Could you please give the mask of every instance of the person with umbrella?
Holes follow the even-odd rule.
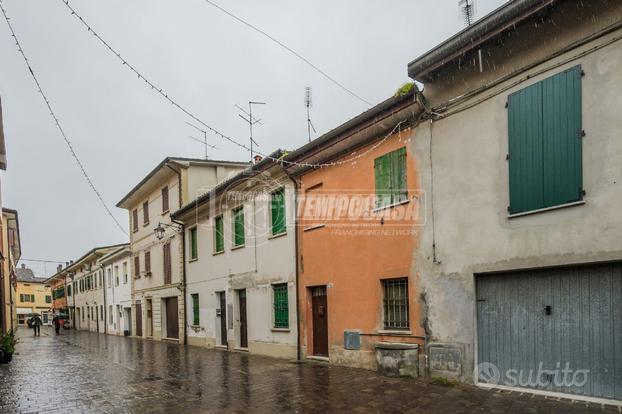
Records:
[[[42,321],[39,315],[40,314],[34,314],[34,315],[31,319],[31,326],[33,327],[35,336],[40,336],[40,328],[42,324]]]

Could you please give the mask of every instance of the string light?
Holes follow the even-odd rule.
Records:
[[[198,123],[205,127],[208,131],[221,138],[249,152],[252,150],[247,145],[222,132],[208,124],[184,106],[179,103],[162,88],[157,85],[147,77],[128,61],[115,49],[96,31],[88,24],[85,20],[70,4],[68,0],[60,0],[68,9],[71,15],[75,17],[89,32],[125,66],[129,68],[134,74],[148,86],[172,105]],[[402,120],[386,135],[372,147],[362,153],[344,160],[328,163],[310,163],[290,161],[280,158],[275,158],[257,151],[255,153],[276,163],[292,166],[297,166],[311,168],[319,168],[328,167],[346,164],[363,157],[376,148],[389,138],[407,120]]]
[[[23,49],[10,22],[10,20],[1,0],[0,1],[0,9],[6,21],[17,48],[23,59],[27,67],[39,93],[42,97],[56,126],[64,140],[72,156],[76,162],[87,182],[108,214],[112,219],[120,230],[127,236],[129,236],[123,227],[112,213],[103,198],[100,192],[98,191],[90,177],[87,173],[83,163],[78,156],[60,123],[59,119],[53,110],[49,100],[45,94],[38,79],[35,74]]]

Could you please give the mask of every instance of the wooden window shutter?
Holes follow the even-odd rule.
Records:
[[[408,196],[407,191],[406,162],[406,148],[403,147],[391,153],[391,182],[392,198],[391,203],[398,203],[406,200]]]
[[[390,172],[390,159],[389,154],[374,159],[375,191],[376,189],[376,207],[378,208],[391,204],[390,181],[391,177]]]
[[[149,202],[147,201],[146,200],[143,204],[143,224],[145,224],[145,225],[149,223]]]
[[[164,280],[164,284],[170,284],[172,279],[171,274],[171,254],[170,243],[165,243],[163,246],[163,266]]]
[[[284,233],[286,230],[285,205],[285,193],[284,188],[276,191],[271,194],[271,214],[272,234],[274,235]]]
[[[244,211],[243,206],[233,210],[233,216],[234,238],[234,246],[241,246],[245,244],[245,240],[244,217]]]
[[[162,212],[166,212],[169,211],[169,190],[168,186],[167,186],[162,189]]]
[[[215,218],[215,252],[220,252],[224,251],[224,226],[223,217],[222,215]]]
[[[140,276],[140,259],[138,255],[134,257],[134,276],[135,278],[139,278]]]
[[[196,326],[200,325],[200,321],[199,308],[200,310],[199,303],[199,294],[193,294],[191,295],[192,299],[193,317],[193,325]]]
[[[198,242],[197,238],[198,232],[197,227],[193,227],[195,228],[190,229],[190,245],[191,249],[190,254],[191,254],[190,259],[193,260],[198,258]]]
[[[147,272],[151,272],[151,256],[150,251],[146,251],[145,254],[145,271]]]
[[[135,208],[132,212],[132,227],[134,232],[138,231],[138,210],[136,209]]]

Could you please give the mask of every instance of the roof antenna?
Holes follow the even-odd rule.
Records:
[[[251,163],[255,162],[253,149],[253,145],[258,146],[257,142],[253,140],[253,125],[259,123],[261,126],[261,119],[255,118],[252,115],[252,105],[266,105],[266,102],[250,101],[248,103],[249,108],[248,111],[244,110],[243,108],[236,104],[235,106],[242,112],[246,115],[238,114],[240,118],[241,118],[249,124],[250,141]]]
[[[313,132],[316,133],[316,131],[311,121],[310,116],[310,108],[312,105],[312,98],[311,87],[307,86],[306,88],[305,86],[305,95],[304,102],[306,107],[307,115],[308,138],[309,142],[311,141],[311,129],[313,129]]]
[[[203,144],[205,148],[205,160],[208,160],[208,147],[213,149],[217,149],[217,147],[213,145],[208,144],[207,141],[207,131],[202,129],[191,123],[190,122],[186,122],[186,124],[190,126],[203,133],[203,138],[202,140],[193,136],[189,135],[188,137]]]
[[[475,8],[475,0],[459,0],[460,11],[464,22],[465,26],[470,26],[474,22],[475,18],[476,9]]]

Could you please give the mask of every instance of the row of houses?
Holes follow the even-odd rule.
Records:
[[[508,3],[408,64],[408,74],[415,82],[392,97],[294,151],[278,150],[253,164],[169,157],[161,162],[116,205],[129,211],[130,244],[95,248],[48,279],[55,290],[54,307],[75,321],[75,328],[288,358],[308,358],[404,375],[432,375],[485,384],[491,377],[479,375],[477,368],[489,363],[497,370],[495,386],[522,386],[549,393],[576,394],[587,398],[622,399],[622,238],[618,204],[622,199],[622,122],[620,117],[622,77],[622,7],[618,1],[596,0],[590,2],[518,0]],[[560,367],[588,373],[583,383],[557,381]],[[516,373],[544,378],[536,383],[514,381]]]

